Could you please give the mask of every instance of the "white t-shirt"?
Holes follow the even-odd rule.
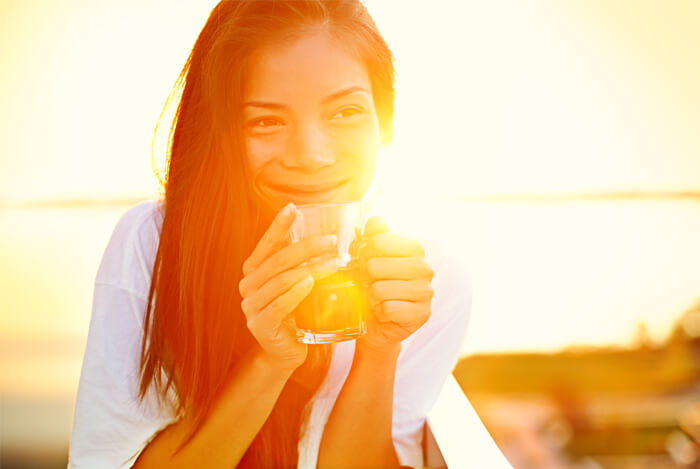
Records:
[[[143,332],[143,319],[162,220],[162,201],[144,201],[129,209],[119,220],[106,249],[96,276],[92,312],[76,402],[68,465],[69,469],[129,468],[156,433],[178,419],[172,410],[177,398],[172,390],[168,399],[172,406],[158,407],[153,386],[142,403],[138,401],[138,363]],[[395,375],[392,436],[400,464],[420,468],[423,464],[422,440],[425,417],[435,401],[446,378],[454,367],[465,333],[471,305],[471,281],[462,266],[436,250],[436,246],[423,241],[427,261],[434,271],[431,317],[421,328],[403,341]],[[298,468],[315,468],[324,426],[351,367],[355,341],[335,343],[328,374],[304,410],[299,445]]]

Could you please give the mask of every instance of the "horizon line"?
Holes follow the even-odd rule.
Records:
[[[692,200],[700,202],[700,191],[621,191],[619,192],[590,192],[568,193],[526,193],[441,196],[441,198],[461,202],[557,202],[580,201],[627,200]],[[144,195],[144,196],[101,198],[43,199],[5,202],[0,200],[0,209],[64,208],[120,207],[133,205],[146,200],[158,200],[154,195]]]

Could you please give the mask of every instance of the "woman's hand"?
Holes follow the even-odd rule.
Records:
[[[314,284],[314,280],[331,274],[336,270],[335,259],[327,255],[335,252],[337,240],[334,235],[314,237],[292,244],[289,235],[289,229],[298,213],[291,204],[278,213],[250,256],[243,264],[243,277],[239,284],[239,291],[242,297],[241,308],[247,319],[247,326],[261,347],[263,354],[273,366],[286,370],[293,370],[303,363],[307,354],[307,345],[297,341],[294,320],[291,314],[299,304],[310,292]],[[326,255],[324,260],[304,265],[300,265],[310,259]]]
[[[367,222],[365,230],[365,245],[362,249],[361,258],[366,268],[370,309],[367,333],[356,342],[358,346],[380,351],[395,349],[401,342],[424,324],[430,316],[430,305],[433,294],[431,283],[433,271],[424,259],[424,250],[419,242],[390,232],[388,228],[381,219],[374,217]]]

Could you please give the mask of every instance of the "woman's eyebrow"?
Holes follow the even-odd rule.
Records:
[[[322,99],[322,103],[327,103],[334,100],[349,94],[359,91],[369,94],[368,90],[360,86],[352,86],[345,89],[334,93]]]
[[[322,103],[327,103],[352,93],[360,91],[369,95],[369,91],[365,88],[360,86],[351,86],[351,87],[338,91],[327,96],[322,99]],[[249,106],[281,110],[287,110],[288,106],[280,103],[261,101],[248,101],[243,104],[243,107]]]

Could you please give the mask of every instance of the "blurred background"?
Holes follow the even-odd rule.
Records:
[[[655,1],[430,1],[365,1],[395,54],[398,72],[394,145],[379,156],[377,208],[396,230],[438,240],[465,264],[473,281],[473,306],[468,335],[454,374],[501,449],[516,468],[651,468],[698,467],[700,454],[700,44],[700,3],[693,0]],[[65,467],[75,397],[91,311],[94,276],[116,220],[135,202],[160,196],[150,157],[154,128],[172,85],[215,1],[3,0],[0,4],[0,366],[2,468]],[[163,163],[156,144],[155,167]]]

